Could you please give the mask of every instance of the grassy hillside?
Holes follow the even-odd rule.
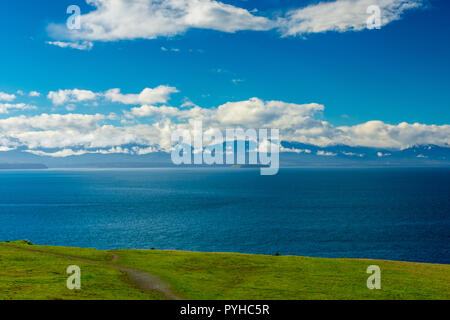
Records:
[[[21,250],[11,246],[25,247],[29,246],[21,243],[8,244],[0,243],[0,299],[119,299],[163,299],[159,293],[150,294],[144,293],[134,287],[121,271],[98,264],[60,257],[47,255],[42,253]],[[76,264],[81,268],[82,278],[82,290],[67,290],[66,283],[68,276],[66,272],[67,266]],[[96,258],[106,253],[95,251],[97,250],[64,248],[63,250],[75,255],[86,256],[91,255]]]
[[[273,256],[220,253],[206,253],[150,250],[125,250],[103,251],[92,249],[40,246],[30,245],[25,242],[0,243],[0,299],[160,299],[164,297],[160,292],[141,289],[121,268],[144,271],[163,280],[178,297],[190,299],[450,299],[450,265],[443,265],[372,260],[311,258],[292,256]],[[66,267],[73,264],[80,266],[82,271],[82,289],[78,291],[71,291],[66,288]],[[366,288],[367,267],[374,264],[381,267],[381,290],[370,290]]]

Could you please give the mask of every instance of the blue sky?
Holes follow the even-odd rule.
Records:
[[[0,120],[23,115],[30,117],[44,113],[121,114],[139,106],[106,101],[82,103],[68,103],[57,107],[47,96],[49,92],[61,89],[83,89],[97,93],[120,87],[122,94],[138,94],[145,88],[154,88],[161,85],[173,87],[177,89],[164,104],[176,107],[187,101],[204,108],[215,108],[229,102],[247,101],[254,97],[267,101],[276,100],[300,105],[314,103],[325,106],[313,116],[337,126],[355,126],[373,120],[379,120],[386,124],[396,125],[402,122],[430,125],[447,125],[450,121],[450,4],[446,1],[433,0],[420,2],[420,7],[406,10],[380,29],[338,32],[334,31],[303,33],[285,37],[277,27],[264,30],[240,30],[231,33],[207,28],[191,28],[169,35],[159,34],[152,40],[132,36],[130,40],[112,39],[101,41],[80,36],[74,40],[52,31],[49,25],[64,24],[67,18],[66,9],[71,4],[80,5],[82,15],[96,10],[95,6],[88,6],[84,0],[46,0],[40,1],[16,0],[0,2],[0,92],[17,95],[14,103],[26,103],[37,107],[31,110],[11,111],[0,115]],[[247,10],[252,15],[273,21],[286,16],[286,12],[312,5],[318,5],[319,1],[262,0],[234,1],[222,2]],[[86,41],[92,41],[93,47],[89,50],[80,50],[47,44],[48,41]],[[40,91],[41,97],[27,97],[29,91]],[[384,2],[409,2],[406,0],[373,0]],[[438,141],[449,141],[447,136]],[[18,90],[25,92],[22,97]],[[144,118],[140,123],[147,123]]]

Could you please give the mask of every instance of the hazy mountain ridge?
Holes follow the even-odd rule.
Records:
[[[450,166],[450,147],[445,147],[433,145],[425,145],[415,146],[402,150],[396,150],[366,147],[357,147],[342,145],[323,147],[300,143],[283,141],[281,145],[280,160],[281,167],[322,166],[437,166]],[[91,153],[80,155],[64,157],[54,157],[37,155],[18,150],[0,152],[0,166],[16,166],[37,165],[41,167],[58,168],[74,168],[78,167],[99,168],[133,168],[156,167],[171,167],[176,166],[172,163],[170,153],[162,152],[154,152],[142,155],[119,153],[102,154],[98,153]],[[131,149],[133,146],[128,145],[122,147]],[[45,152],[54,152],[54,150],[48,150]]]
[[[31,169],[35,170],[36,169],[48,169],[48,167],[46,165],[37,163],[0,163],[0,170],[14,170]]]
[[[292,152],[283,152],[280,157],[285,166],[295,166],[299,161],[306,165],[309,161],[311,165],[322,165],[375,166],[433,166],[450,165],[450,147],[444,147],[433,145],[427,145],[415,146],[401,150],[365,147],[357,147],[342,145],[323,147],[298,143],[281,142],[285,151],[290,149]]]

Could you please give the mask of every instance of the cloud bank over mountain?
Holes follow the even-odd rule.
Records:
[[[194,104],[176,107],[169,104],[171,95],[180,92],[173,86],[158,86],[154,88],[147,88],[139,93],[121,93],[121,89],[113,89],[100,93],[89,90],[71,89],[52,91],[47,95],[48,100],[59,106],[66,104],[82,104],[87,101],[101,105],[114,105],[115,112],[103,114],[97,112],[83,113],[39,113],[39,106],[30,106],[24,103],[10,104],[0,104],[0,109],[6,112],[13,109],[22,115],[9,115],[5,118],[0,119],[0,151],[18,149],[38,155],[61,157],[91,153],[116,153],[143,154],[159,151],[171,152],[171,133],[178,129],[192,129],[195,121],[202,121],[204,130],[234,128],[254,129],[265,128],[279,129],[282,141],[296,142],[323,147],[341,145],[393,149],[403,149],[416,145],[434,145],[446,147],[450,145],[450,125],[438,125],[415,123],[390,124],[375,120],[349,126],[336,126],[324,119],[325,106],[317,103],[298,104],[279,101],[267,101],[257,98],[252,98],[242,101],[231,101],[216,107],[201,107]],[[135,145],[134,149],[124,148],[123,145]],[[289,150],[300,154],[302,150]],[[30,114],[28,109],[33,109],[34,115]]]

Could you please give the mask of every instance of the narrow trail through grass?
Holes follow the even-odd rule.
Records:
[[[171,291],[169,285],[150,273],[135,269],[116,265],[102,261],[59,253],[43,251],[38,249],[27,248],[3,243],[0,243],[1,246],[17,250],[36,253],[75,260],[100,265],[119,270],[127,274],[131,281],[140,289],[147,292],[157,291],[170,300],[182,300]],[[117,262],[120,258],[117,254],[111,253],[111,258],[110,262]]]

